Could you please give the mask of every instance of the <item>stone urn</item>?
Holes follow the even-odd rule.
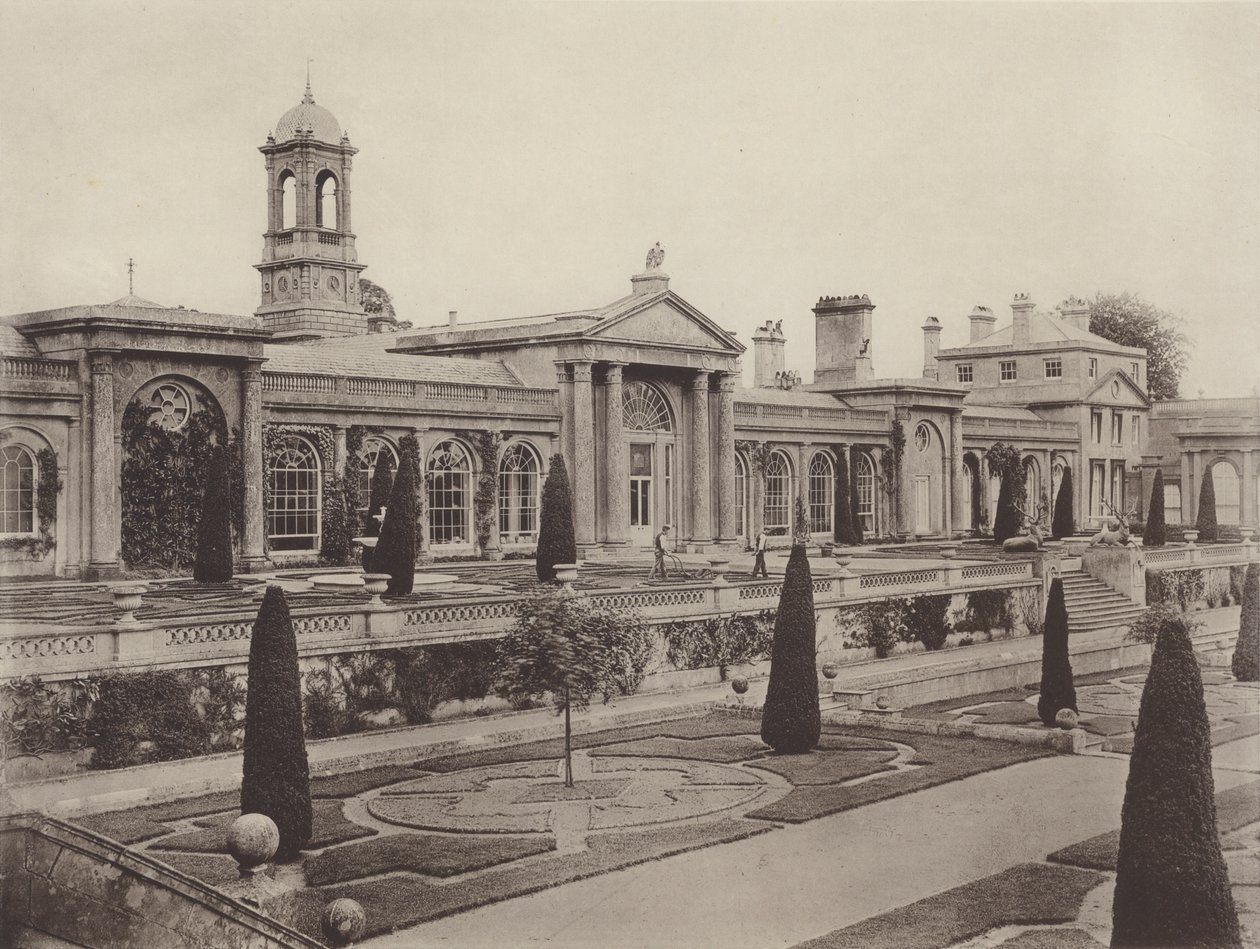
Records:
[[[364,573],[363,578],[365,590],[371,595],[369,606],[373,608],[381,608],[385,605],[380,597],[385,591],[391,578],[391,574],[373,573]]]
[[[336,947],[349,946],[363,935],[366,924],[366,914],[361,904],[351,898],[338,898],[327,904],[322,913],[320,923],[322,933],[329,945]]]
[[[236,861],[242,878],[249,878],[273,858],[279,846],[280,838],[277,826],[270,817],[257,813],[249,813],[236,818],[229,827],[227,835],[227,850]]]
[[[578,579],[578,563],[567,563],[565,564],[555,564],[554,568],[556,580],[566,588],[571,589],[573,583]]]
[[[826,662],[821,669],[822,675],[828,680],[832,680],[836,678],[838,674],[838,667],[836,663],[832,662]]]
[[[726,583],[726,575],[730,569],[730,561],[725,558],[713,558],[708,560],[710,567],[710,571],[715,583],[722,584]]]
[[[1239,527],[1241,539],[1244,544],[1250,544],[1255,533],[1255,529],[1250,527]]]
[[[952,560],[958,555],[958,545],[954,543],[946,543],[941,545],[940,550],[940,555],[943,560]]]
[[[834,554],[834,558],[840,570],[840,576],[850,576],[848,568],[854,559],[852,554],[843,548],[837,548]]]
[[[135,612],[141,607],[143,594],[147,593],[148,588],[140,584],[118,584],[110,588],[115,608],[121,611],[121,615],[115,621],[119,624],[132,624],[136,622]]]
[[[1195,547],[1199,534],[1199,530],[1187,530],[1183,532],[1183,538],[1188,547]]]

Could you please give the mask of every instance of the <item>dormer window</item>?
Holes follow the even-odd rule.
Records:
[[[1004,360],[999,362],[1000,380],[1004,382],[1017,380],[1016,360]]]
[[[957,364],[956,369],[957,383],[969,385],[973,383],[973,368],[971,364]]]
[[[1052,358],[1044,360],[1044,377],[1047,379],[1061,379],[1063,375],[1063,365],[1061,357]]]
[[[1140,362],[1131,362],[1131,377],[1135,383],[1140,383],[1139,373],[1140,367]]]

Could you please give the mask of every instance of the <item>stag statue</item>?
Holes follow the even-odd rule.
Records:
[[[1102,530],[1091,538],[1091,546],[1133,546],[1129,531],[1129,520],[1137,514],[1136,508],[1123,513],[1104,499],[1103,503],[1115,519],[1114,526]]]
[[[1042,549],[1046,528],[1044,523],[1048,510],[1044,503],[1039,503],[1035,515],[1030,515],[1017,505],[1013,506],[1023,519],[1025,534],[1003,540],[1002,548],[1004,552],[1018,553],[1023,552],[1035,552]]]

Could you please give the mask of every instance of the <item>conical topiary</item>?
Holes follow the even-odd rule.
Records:
[[[1231,663],[1232,671],[1237,680],[1248,682],[1260,681],[1260,564],[1252,562],[1247,566],[1243,582],[1242,601],[1239,633]]]
[[[1238,920],[1218,836],[1211,757],[1211,738],[1201,677],[1184,614],[1171,614],[1157,634],[1151,664],[1142,695],[1124,799],[1113,907],[1112,947],[1186,946],[1191,947],[1241,947]]]
[[[373,572],[390,574],[386,594],[393,596],[410,594],[413,588],[416,557],[416,442],[414,436],[409,435],[400,440],[400,461],[398,474],[394,479],[385,518],[371,562]]]
[[[809,751],[817,745],[821,727],[816,664],[816,632],[812,582],[806,549],[803,545],[793,545],[787,565],[774,630],[769,683],[762,716],[761,736],[763,741],[781,753],[797,754]]]
[[[382,524],[374,515],[379,515],[382,507],[387,507],[392,490],[393,476],[392,462],[387,452],[383,450],[378,453],[369,487],[368,505],[363,524],[364,536],[379,536]]]
[[[1009,472],[1002,472],[997,506],[994,522],[994,539],[1000,543],[1010,538],[1017,536],[1021,525],[1021,518],[1014,506],[1012,481],[1013,475]]]
[[[216,447],[210,455],[199,525],[197,553],[193,573],[194,581],[202,583],[225,583],[231,580],[233,573],[233,552],[230,520],[231,514],[228,458],[225,448]]]
[[[536,556],[536,573],[541,582],[555,582],[555,564],[575,563],[577,559],[572,510],[572,498],[566,468],[562,454],[554,454],[550,462],[549,472],[544,485],[541,504],[540,525]]]
[[[1162,470],[1157,469],[1154,476],[1147,514],[1143,531],[1143,547],[1163,547],[1166,543],[1166,524],[1164,494],[1164,484]]]
[[[1198,538],[1200,542],[1215,543],[1218,539],[1218,530],[1215,489],[1212,469],[1210,465],[1204,470],[1199,499],[1196,527],[1199,533]]]
[[[241,802],[241,813],[263,813],[275,822],[281,837],[277,860],[292,860],[311,838],[312,818],[308,763],[303,732],[303,716],[296,641],[284,592],[279,586],[268,586],[252,632],[248,666]]]
[[[1072,536],[1075,530],[1074,515],[1074,492],[1071,468],[1065,468],[1056,498],[1053,514],[1052,525],[1052,538],[1061,539]]]
[[[1078,711],[1068,647],[1068,619],[1062,581],[1057,577],[1052,582],[1048,599],[1043,634],[1043,647],[1042,670],[1038,703],[1038,715],[1046,726],[1055,726],[1057,713],[1064,708]]]
[[[864,543],[864,530],[862,520],[859,511],[859,469],[860,463],[858,450],[851,450],[849,470],[851,526],[853,531],[854,543],[860,545]]]
[[[849,465],[846,459],[843,446],[836,445],[835,450],[837,459],[834,496],[834,538],[837,543],[844,545],[853,545],[858,542],[854,531],[852,507],[850,499],[851,488],[849,477]]]

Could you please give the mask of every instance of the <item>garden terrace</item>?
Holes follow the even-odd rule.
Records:
[[[150,581],[133,623],[122,623],[107,586],[66,582],[15,584],[0,592],[0,654],[7,676],[39,675],[54,680],[114,670],[243,664],[248,652],[250,635],[266,581],[286,587],[302,657],[499,637],[511,625],[520,593],[537,587],[532,562],[437,564],[432,571],[450,579],[375,607],[364,592],[321,592],[313,587],[324,573],[287,571],[270,577],[239,578],[225,585],[197,585],[186,580]],[[651,626],[777,609],[781,579],[754,581],[746,574],[732,573],[721,582],[711,579],[656,583],[647,581],[648,564],[583,564],[575,589],[613,608],[637,610]],[[909,569],[888,569],[891,562],[858,558],[843,576],[833,561],[816,561],[813,590],[820,621],[828,621],[838,609],[888,597],[995,589],[1042,589],[1032,561],[914,561]]]

